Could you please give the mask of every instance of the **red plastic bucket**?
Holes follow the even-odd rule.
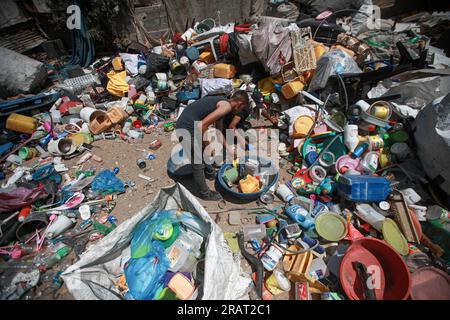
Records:
[[[409,269],[399,254],[390,245],[383,241],[372,238],[364,238],[356,241],[352,244],[345,254],[340,266],[340,282],[343,289],[350,300],[364,300],[364,289],[362,284],[357,275],[357,272],[351,262],[360,262],[366,265],[369,272],[374,272],[373,278],[376,278],[375,293],[377,300],[405,300],[409,298],[411,290],[411,281]]]

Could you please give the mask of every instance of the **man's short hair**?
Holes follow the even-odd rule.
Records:
[[[243,90],[239,90],[235,92],[234,92],[231,97],[232,100],[236,100],[241,102],[245,105],[248,106],[249,104],[249,98],[247,92]]]

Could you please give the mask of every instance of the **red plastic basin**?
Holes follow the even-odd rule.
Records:
[[[365,264],[369,272],[375,270],[373,277],[379,275],[377,283],[379,285],[374,287],[377,300],[404,300],[409,298],[411,290],[411,281],[409,269],[399,254],[390,245],[383,241],[372,238],[364,238],[356,241],[352,244],[345,254],[340,266],[340,282],[343,289],[350,300],[364,300],[364,291],[362,283],[358,278],[357,273],[352,264],[355,261]]]

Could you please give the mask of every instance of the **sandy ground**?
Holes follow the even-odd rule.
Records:
[[[135,186],[127,189],[125,193],[117,196],[116,205],[111,214],[117,218],[119,224],[134,215],[152,201],[160,189],[174,184],[175,182],[167,173],[167,163],[172,149],[178,142],[171,142],[171,134],[158,129],[152,133],[144,136],[144,140],[140,143],[132,144],[119,140],[103,140],[94,142],[91,153],[101,157],[103,161],[99,163],[91,159],[81,166],[75,166],[80,157],[63,161],[70,170],[66,172],[73,176],[76,170],[88,170],[95,169],[97,173],[103,169],[112,169],[117,166],[120,170],[118,177],[125,182],[133,181]],[[252,208],[263,205],[257,201],[239,203],[224,195],[227,202],[224,208],[219,207],[218,202],[198,199],[208,212],[225,211],[221,213],[212,213],[211,215],[224,232],[238,232],[242,226],[231,226],[228,222],[228,213],[234,208]],[[64,285],[58,290],[47,289],[49,281],[31,290],[27,296],[31,299],[74,299]],[[143,158],[148,151],[156,154],[156,160],[146,160],[146,169],[140,169],[137,165],[137,160]],[[75,255],[71,254],[52,270],[49,274],[68,266],[76,261]],[[244,211],[240,211],[242,224],[255,223],[255,215]],[[195,188],[192,184],[192,178],[188,176],[177,180],[195,195]],[[151,151],[148,144],[156,139],[161,139],[162,145],[157,151]],[[141,173],[156,180],[150,183],[137,176]],[[246,260],[242,258],[241,265],[246,272],[251,270]],[[274,296],[274,299],[288,299],[289,293]],[[286,176],[285,170],[280,171],[280,180],[285,180]],[[215,181],[208,181],[208,185],[215,190]],[[275,206],[281,204],[274,202],[271,206]],[[88,247],[93,244],[88,242]],[[260,125],[269,125],[260,123]]]

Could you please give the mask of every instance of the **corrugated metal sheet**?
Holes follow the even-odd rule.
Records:
[[[36,27],[33,22],[25,24],[21,27],[17,27],[17,29],[11,32],[0,32],[0,46],[21,53],[34,48],[38,46],[47,40],[37,27]]]

